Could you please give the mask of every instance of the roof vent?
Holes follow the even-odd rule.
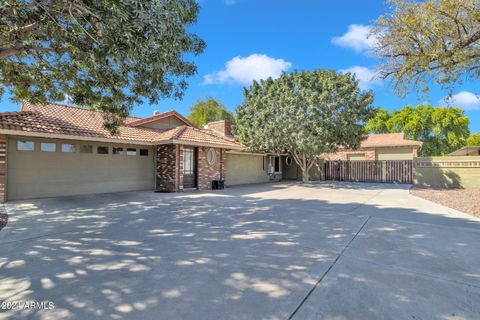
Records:
[[[162,113],[161,111],[157,110],[156,109],[153,113],[153,115],[158,115]]]

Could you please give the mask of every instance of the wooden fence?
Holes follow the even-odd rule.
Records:
[[[350,161],[334,160],[332,161],[325,161],[325,179],[328,180],[347,181],[364,182],[398,183],[412,183],[413,167],[413,160],[393,160],[379,161],[375,160],[355,161]]]

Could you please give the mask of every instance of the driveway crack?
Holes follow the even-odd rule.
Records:
[[[291,320],[305,303],[318,286],[332,269],[336,264],[340,258],[353,241],[355,240],[358,235],[364,228],[371,218],[371,216],[368,216],[367,218],[359,229],[337,256],[335,259],[326,271],[320,278],[313,286],[295,309],[288,318],[288,320]]]

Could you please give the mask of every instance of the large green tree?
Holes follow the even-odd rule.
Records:
[[[252,86],[244,90],[244,102],[237,108],[236,127],[235,133],[248,150],[265,152],[282,153],[289,152],[301,169],[304,181],[309,181],[309,172],[321,153],[334,152],[341,146],[352,148],[358,147],[365,134],[363,124],[373,113],[373,96],[371,92],[362,92],[358,86],[358,82],[352,74],[339,74],[334,71],[321,69],[310,72],[304,71],[285,74],[274,80],[270,78],[259,82],[254,81]]]
[[[478,79],[480,75],[480,0],[429,0],[425,1],[407,0],[389,0],[392,10],[378,19],[372,35],[378,42],[375,52],[384,61],[380,66],[381,75],[385,78],[391,78],[397,93],[404,94],[411,85],[416,89],[426,92],[430,83],[435,83],[451,87],[456,83],[466,79]]]
[[[406,138],[422,141],[423,143],[421,154],[427,156],[444,155],[464,146],[469,135],[469,120],[462,109],[441,107],[436,107],[425,105],[419,105],[415,107],[411,106],[406,106],[402,109],[389,112],[383,109],[378,110],[375,117],[369,120],[366,124],[365,128],[368,133],[382,133],[403,132]]]
[[[480,146],[480,133],[474,133],[476,134],[471,134],[467,140],[466,143],[467,146]]]
[[[199,100],[192,106],[190,110],[190,115],[186,118],[197,126],[202,127],[209,122],[213,121],[222,120],[228,120],[233,121],[234,117],[232,113],[226,109],[222,103],[211,97],[207,97],[209,98],[205,100]]]
[[[9,89],[15,101],[26,99],[34,103],[63,100],[66,95],[75,104],[88,106],[105,112],[105,126],[113,133],[135,103],[142,103],[146,98],[151,104],[165,97],[180,98],[187,86],[186,78],[196,73],[196,65],[184,57],[202,53],[205,44],[198,36],[188,31],[187,27],[196,21],[199,7],[194,0],[130,0],[126,1],[108,0],[97,1],[89,0],[0,0],[0,89]]]

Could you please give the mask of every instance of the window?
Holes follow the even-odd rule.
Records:
[[[61,147],[61,152],[64,153],[75,153],[76,151],[76,146],[72,144],[62,144]]]
[[[214,164],[216,159],[216,155],[215,150],[210,148],[209,150],[208,148],[207,155],[207,161],[209,165],[213,165]]]
[[[287,156],[285,161],[287,166],[291,166],[293,162],[292,158],[291,156]]]
[[[274,159],[274,172],[280,172],[280,158],[279,156],[275,156]]]
[[[194,149],[192,148],[185,148],[184,151],[184,162],[183,173],[187,175],[195,173],[194,172]]]
[[[127,155],[130,156],[135,156],[137,153],[136,149],[134,148],[127,148]]]
[[[149,154],[149,150],[147,149],[140,149],[139,153],[141,157],[142,156],[148,156]]]
[[[123,155],[123,148],[121,147],[113,147],[112,150],[112,154],[117,155]]]
[[[109,147],[107,146],[98,146],[97,149],[97,154],[108,154],[109,152]]]
[[[17,150],[20,151],[34,151],[35,147],[35,143],[32,141],[17,141]]]
[[[40,145],[40,150],[43,152],[55,152],[56,150],[56,144],[54,143],[46,143],[42,142]]]
[[[81,145],[80,148],[80,153],[93,153],[93,146],[91,145]]]

